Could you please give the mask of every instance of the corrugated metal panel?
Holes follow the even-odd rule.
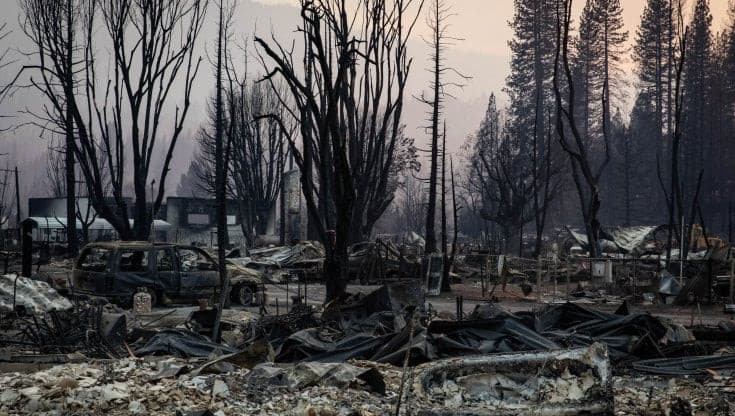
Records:
[[[34,221],[39,229],[65,229],[67,222],[65,218],[47,217],[29,217],[25,220],[30,220]],[[114,230],[110,223],[104,219],[98,218],[93,221],[89,226],[89,230]],[[168,222],[161,220],[155,220],[153,225],[156,230],[167,230],[171,228],[171,226]],[[76,223],[76,229],[82,229],[82,224],[78,219]],[[131,227],[134,224],[134,220],[130,220]]]

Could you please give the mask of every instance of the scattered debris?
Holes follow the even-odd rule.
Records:
[[[529,414],[608,414],[612,412],[613,402],[610,365],[606,347],[600,344],[594,344],[586,348],[540,352],[497,354],[442,360],[433,362],[417,367],[414,389],[416,395],[432,406],[419,412],[425,415],[442,415],[460,411],[464,414],[482,415]]]
[[[479,302],[468,315],[457,305],[456,316],[427,302],[427,278],[383,279],[387,284],[360,291],[323,306],[298,300],[282,315],[268,315],[265,296],[250,292],[238,297],[262,301],[260,309],[239,306],[222,311],[222,343],[211,340],[214,311],[201,301],[197,307],[157,307],[135,314],[98,299],[66,298],[42,281],[5,275],[0,280],[0,385],[0,414],[64,414],[299,415],[367,415],[400,414],[432,415],[587,414],[615,414],[730,415],[735,408],[735,326],[729,321],[686,326],[640,310],[635,296],[621,296],[608,287],[596,288],[576,280],[570,303],[557,296],[544,305]],[[228,269],[261,280],[320,263],[320,246],[302,242],[294,246],[252,251],[253,258],[230,257]],[[532,283],[540,263],[526,264],[507,258],[509,285],[501,294],[501,275],[494,276],[497,296],[540,301],[543,290]],[[395,247],[391,244],[360,244],[353,247],[353,261],[379,268],[381,276],[394,266],[383,262]],[[673,299],[686,291],[675,278],[665,274],[647,290]],[[496,267],[495,260],[461,257],[460,266],[476,274]],[[430,302],[447,302],[436,279],[428,279],[439,296]],[[614,305],[592,308],[580,303],[614,301]],[[462,306],[467,299],[461,289],[475,286],[466,281],[457,294]],[[562,269],[554,278],[579,273]],[[200,269],[193,256],[188,267]],[[485,294],[492,281],[479,285]],[[252,269],[258,261],[264,270]]]

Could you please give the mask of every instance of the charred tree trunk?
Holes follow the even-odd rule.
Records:
[[[602,116],[604,146],[605,150],[604,159],[596,170],[592,168],[592,162],[587,146],[577,125],[575,114],[575,87],[569,63],[568,49],[569,35],[571,20],[572,0],[567,0],[557,5],[557,45],[555,57],[553,83],[557,109],[557,132],[562,149],[567,153],[571,161],[573,177],[577,190],[589,245],[589,256],[594,257],[599,257],[599,249],[600,226],[598,215],[601,204],[599,184],[600,177],[610,159],[609,137],[606,132],[606,114]],[[562,98],[558,75],[560,65],[564,71],[568,93],[566,107]],[[602,97],[603,110],[607,106],[609,81],[605,75]],[[567,136],[567,127],[574,140],[570,141]],[[559,11],[560,6],[564,8],[563,15]]]
[[[217,227],[217,261],[220,286],[219,303],[213,328],[213,338],[216,343],[220,341],[220,330],[221,314],[224,307],[229,290],[229,280],[226,267],[225,251],[227,240],[226,195],[226,163],[217,163],[215,169],[215,188],[216,210],[215,214]],[[217,44],[216,79],[216,95],[215,110],[216,114],[215,139],[217,160],[225,161],[224,132],[224,107],[222,94],[223,82],[223,64],[224,20],[223,4],[219,3],[219,18]]]
[[[679,165],[681,138],[681,126],[682,100],[681,79],[686,58],[686,42],[688,33],[688,29],[685,28],[684,33],[680,40],[680,52],[679,61],[676,70],[676,75],[674,97],[675,103],[674,126],[674,131],[672,139],[671,154],[671,169],[670,190],[668,194],[664,191],[667,200],[668,210],[668,231],[666,249],[666,264],[667,268],[670,266],[673,237],[676,232],[676,213],[679,213],[678,217],[683,216],[683,204],[682,200]],[[684,238],[683,234],[680,238]]]
[[[356,194],[363,189],[360,181],[365,172],[358,149],[377,147],[379,151],[372,156],[388,160],[392,159],[401,125],[401,113],[406,76],[410,67],[410,60],[406,58],[406,42],[413,26],[404,27],[404,17],[410,1],[397,0],[393,2],[374,0],[359,3],[355,8],[346,7],[345,2],[315,2],[303,0],[300,8],[303,26],[305,57],[302,68],[295,68],[292,53],[274,40],[275,48],[257,36],[254,40],[274,66],[265,79],[270,80],[277,76],[287,83],[293,113],[299,118],[302,146],[298,147],[293,139],[289,137],[289,145],[295,161],[301,171],[301,183],[309,217],[309,226],[324,244],[326,251],[324,266],[326,289],[325,303],[338,300],[345,294],[347,279],[347,248],[350,241],[355,209],[362,209]],[[371,167],[381,183],[390,177],[395,166],[388,162]],[[386,191],[384,186],[377,186],[372,192]]]
[[[441,43],[441,34],[438,27],[439,13],[439,1],[435,1],[436,11],[437,27],[434,31],[433,36],[434,45],[433,46],[433,97],[431,103],[430,129],[431,133],[430,164],[429,190],[426,221],[425,252],[432,253],[436,251],[435,223],[438,171],[438,150],[439,123],[441,99]]]
[[[74,153],[75,149],[74,136],[74,124],[72,110],[69,104],[65,106],[65,114],[64,118],[65,126],[65,162],[67,226],[67,233],[68,255],[71,257],[76,257],[78,250],[78,242],[76,230],[76,188],[75,165]],[[66,10],[67,40],[65,61],[66,65],[67,76],[71,78],[65,84],[66,103],[70,103],[73,99],[73,93],[72,85],[74,84],[73,75],[73,49],[74,41],[72,9],[72,0],[66,0]]]
[[[441,182],[441,225],[442,229],[441,246],[443,258],[443,276],[441,290],[443,292],[451,292],[451,287],[449,281],[449,274],[451,265],[449,264],[447,251],[448,247],[447,224],[446,193],[446,122],[444,122],[444,126],[442,138],[442,159],[441,163],[442,167]]]
[[[450,172],[452,192],[453,220],[453,236],[451,248],[451,255],[448,261],[447,268],[450,272],[456,257],[457,250],[458,228],[458,207],[456,199],[456,193],[455,186],[453,164],[453,162],[450,158]]]
[[[282,147],[279,153],[279,167],[281,174],[280,178],[281,178],[279,186],[280,187],[279,220],[279,244],[282,246],[286,244],[286,201],[285,197],[286,195],[284,170],[285,170],[285,159]],[[279,131],[279,135],[283,135],[283,131]]]

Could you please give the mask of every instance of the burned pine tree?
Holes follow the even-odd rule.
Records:
[[[558,166],[552,165],[554,154],[548,135],[550,129],[548,115],[554,104],[552,83],[554,47],[554,2],[540,0],[516,0],[514,4],[515,12],[510,25],[515,35],[509,44],[511,51],[511,72],[507,78],[504,91],[508,93],[510,100],[507,120],[504,133],[513,144],[507,143],[497,150],[507,151],[514,147],[515,154],[502,156],[509,163],[504,170],[511,169],[515,190],[525,194],[514,199],[504,198],[502,204],[509,204],[504,220],[505,238],[514,240],[508,245],[522,251],[522,244],[520,235],[525,224],[534,221],[536,234],[535,254],[539,253],[547,216],[547,209],[555,193],[549,190],[558,187],[558,180],[554,179],[559,170]],[[530,177],[530,183],[520,184]],[[509,233],[508,227],[515,229]],[[491,153],[484,153],[487,158]]]
[[[153,217],[162,205],[167,177],[174,151],[189,111],[191,94],[201,59],[195,56],[194,48],[203,24],[206,0],[181,0],[159,3],[146,1],[110,0],[102,2],[91,0],[75,0],[70,9],[77,17],[78,25],[71,28],[75,37],[62,36],[65,31],[62,2],[51,2],[43,0],[22,0],[24,31],[33,43],[37,62],[25,68],[35,71],[41,79],[31,78],[31,83],[44,94],[50,104],[45,115],[66,115],[73,123],[75,138],[74,155],[87,185],[89,198],[95,210],[113,226],[122,240],[147,239],[150,233]],[[69,40],[73,40],[75,55],[72,74],[62,71],[68,67],[65,51]],[[129,218],[125,192],[130,186],[133,190],[134,202],[133,216]],[[181,91],[182,99],[171,107],[173,90]],[[172,124],[164,126],[169,111],[174,115]],[[100,72],[99,61],[106,63],[107,74]],[[159,168],[154,168],[155,158],[163,157]],[[158,186],[149,199],[149,193],[154,184]],[[110,193],[104,187],[109,177]],[[101,50],[108,51],[109,55],[100,57]],[[104,165],[99,164],[100,156],[107,160]],[[97,40],[106,47],[97,49]]]
[[[682,101],[680,157],[680,176],[682,201],[689,213],[679,213],[686,216],[686,231],[690,232],[695,218],[695,214],[700,203],[697,199],[700,192],[708,196],[709,204],[715,205],[716,190],[712,188],[720,174],[716,156],[720,149],[715,149],[714,136],[715,121],[713,117],[712,92],[720,87],[712,84],[713,54],[712,35],[711,31],[712,17],[709,7],[709,2],[705,0],[695,0],[693,13],[687,34],[684,65],[681,84],[683,94]],[[688,250],[688,244],[684,243],[684,256]]]
[[[637,119],[640,134],[641,148],[645,151],[645,160],[639,170],[639,186],[645,188],[642,193],[648,197],[643,200],[643,206],[661,203],[660,195],[656,191],[656,170],[653,161],[663,159],[672,139],[675,106],[674,102],[675,62],[676,55],[675,42],[680,27],[675,23],[675,14],[680,0],[647,0],[635,37],[635,42],[632,49],[632,56],[639,85],[635,116],[646,115]]]
[[[293,138],[288,138],[294,160],[301,171],[301,183],[311,225],[327,248],[324,268],[327,289],[325,302],[336,299],[344,295],[347,279],[347,248],[351,241],[368,235],[374,223],[389,206],[398,183],[397,175],[402,169],[401,164],[411,163],[412,143],[403,134],[401,119],[404,103],[404,92],[411,61],[407,56],[406,44],[418,16],[411,18],[410,11],[415,5],[413,0],[397,0],[388,2],[376,0],[361,2],[353,9],[338,0],[302,0],[300,6],[305,57],[301,68],[291,52],[275,41],[269,42],[261,38],[255,38],[264,66],[272,68],[267,77],[273,83],[277,77],[283,79],[288,87],[288,101],[300,126],[301,150]]]

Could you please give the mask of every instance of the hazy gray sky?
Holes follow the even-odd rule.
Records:
[[[507,22],[513,18],[513,0],[447,0],[447,4],[451,5],[456,15],[452,20],[453,30],[457,35],[465,38],[464,42],[458,44],[458,48],[480,53],[508,55],[507,42],[512,38],[512,32]],[[621,0],[626,25],[631,34],[631,39],[640,20],[646,0]],[[726,17],[729,0],[710,0],[710,6],[713,16],[713,25],[716,30],[720,28]],[[298,0],[254,0],[266,4],[298,4]],[[574,6],[578,13],[584,5],[584,0],[574,0]],[[423,25],[417,28],[419,33],[426,29]],[[692,7],[695,0],[687,0]]]
[[[508,23],[513,18],[513,0],[447,0],[456,15],[451,18],[451,34],[465,39],[447,51],[447,61],[466,74],[472,76],[463,90],[455,92],[456,99],[447,102],[445,114],[447,120],[448,142],[453,150],[457,150],[465,140],[477,127],[485,111],[488,96],[492,91],[497,95],[501,104],[505,104],[506,98],[502,92],[509,69],[510,52],[507,44],[513,35]],[[254,31],[266,36],[271,31],[287,45],[299,20],[296,0],[240,0],[235,27],[238,35],[251,37]],[[27,171],[35,171],[35,177],[23,176],[30,193],[40,195],[44,193],[42,182],[46,171],[39,171],[38,166],[44,166],[46,143],[38,138],[38,131],[31,128],[23,128],[15,131],[0,133],[0,154],[7,153],[7,159],[0,161],[0,165],[17,163]],[[205,66],[198,77],[191,115],[187,121],[187,135],[179,143],[167,188],[173,190],[178,182],[180,172],[186,168],[196,147],[193,137],[196,130],[205,119],[205,101],[212,91],[213,79],[210,66]],[[426,58],[428,52],[420,37],[428,32],[422,17],[417,24],[414,41],[409,44],[409,53],[416,58],[407,93],[417,97],[429,81]],[[27,51],[30,45],[18,27],[18,0],[0,0],[4,12],[0,21],[5,21],[14,32],[5,42],[17,48]],[[408,134],[413,136],[419,146],[424,146],[426,139],[422,126],[426,108],[414,99],[409,99],[404,114]],[[646,0],[621,0],[624,11],[624,19],[632,42]],[[2,114],[13,113],[26,108],[40,108],[44,100],[26,91],[3,105]],[[727,17],[728,0],[710,0],[714,23],[713,30],[721,30]],[[202,34],[200,46],[204,55],[206,47],[211,46],[216,33],[213,18],[210,12],[208,25]],[[574,0],[577,13],[584,4],[584,0]],[[628,63],[628,72],[633,82],[632,64]],[[688,11],[693,6],[693,0],[689,0]],[[252,62],[250,67],[258,67],[257,63]],[[8,74],[0,74],[1,80]]]

